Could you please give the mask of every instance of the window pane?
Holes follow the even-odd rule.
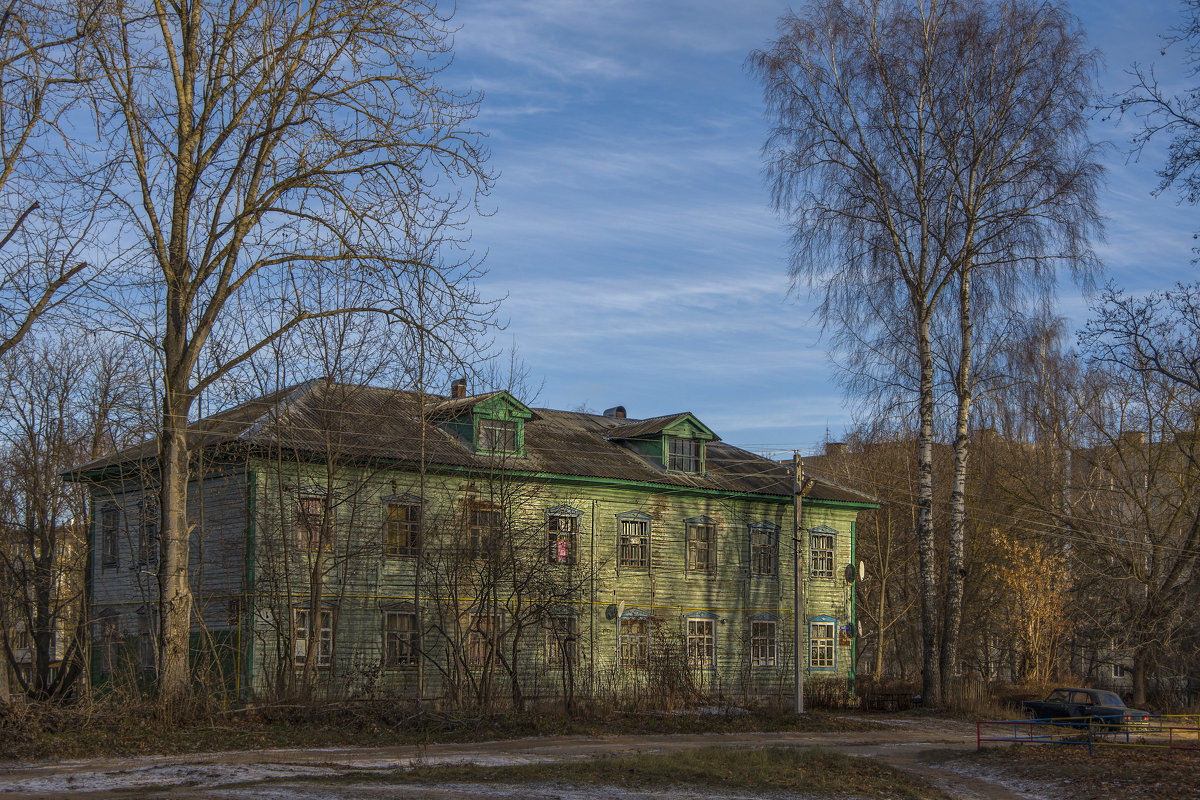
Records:
[[[687,537],[688,547],[687,570],[692,571],[711,572],[715,570],[715,527],[710,525],[696,524],[687,526]]]
[[[548,560],[551,564],[574,564],[576,560],[576,546],[578,526],[578,518],[569,516],[549,516],[547,523]]]
[[[668,468],[672,470],[695,473],[699,471],[699,458],[700,444],[697,440],[672,436],[669,440],[669,455]]]
[[[635,569],[647,569],[649,565],[649,523],[644,520],[622,520],[619,559],[619,567]]]
[[[385,533],[385,554],[389,556],[398,556],[415,555],[419,552],[420,506],[414,504],[388,503],[386,510]]]

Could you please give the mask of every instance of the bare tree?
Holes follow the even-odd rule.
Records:
[[[58,307],[70,293],[72,281],[79,284],[88,266],[82,251],[91,222],[94,198],[74,195],[60,176],[62,163],[71,156],[73,146],[64,140],[59,125],[82,93],[78,66],[83,33],[93,21],[94,7],[87,3],[72,4],[11,0],[0,7],[0,357],[21,342],[41,317]]]
[[[1095,187],[1099,172],[1085,138],[1083,110],[1092,91],[1094,60],[1074,19],[1059,6],[1017,0],[998,5],[970,0],[914,4],[881,0],[818,0],[780,20],[780,36],[767,51],[753,52],[749,61],[764,83],[768,114],[776,124],[765,147],[774,206],[787,217],[793,236],[792,276],[823,292],[820,315],[833,332],[835,349],[856,365],[845,380],[850,390],[898,396],[916,407],[918,436],[918,515],[924,697],[940,703],[942,679],[954,673],[962,591],[962,562],[970,408],[977,389],[976,297],[983,287],[1011,313],[1027,295],[1022,288],[1044,286],[1054,263],[1088,264],[1093,258],[1086,241],[1096,226]],[[937,429],[935,335],[943,320],[956,320],[957,357],[950,363],[955,460],[946,567],[938,567],[935,545],[933,446]],[[938,572],[946,577],[945,610],[939,615]]]
[[[1131,140],[1133,154],[1138,156],[1151,140],[1165,136],[1171,139],[1166,162],[1158,174],[1161,180],[1157,192],[1163,192],[1174,185],[1182,199],[1191,205],[1200,202],[1200,132],[1200,96],[1194,87],[1174,94],[1160,84],[1152,65],[1134,63],[1129,71],[1134,83],[1131,87],[1107,100],[1106,109],[1120,115],[1129,115],[1142,124]],[[1163,36],[1168,47],[1179,46],[1183,48],[1185,62],[1194,77],[1200,70],[1200,0],[1182,0],[1184,21]]]
[[[157,351],[162,384],[160,448],[162,548],[158,586],[161,624],[159,695],[163,708],[188,693],[188,638],[193,606],[188,579],[189,528],[185,503],[190,447],[184,433],[198,395],[252,360],[265,347],[306,320],[355,312],[379,313],[444,343],[470,337],[489,320],[490,307],[479,303],[472,282],[479,265],[463,248],[465,215],[491,184],[477,136],[468,126],[476,111],[476,96],[453,92],[438,82],[450,51],[448,20],[431,1],[343,0],[310,3],[191,0],[181,4],[134,2],[105,4],[104,21],[89,37],[101,136],[113,147],[102,155],[120,170],[107,196],[127,250],[129,326]],[[352,309],[333,302],[338,286],[356,285],[359,305]]]

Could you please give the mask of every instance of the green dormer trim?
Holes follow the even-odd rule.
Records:
[[[634,422],[616,429],[608,437],[614,441],[622,441],[646,457],[658,462],[667,472],[683,474],[706,474],[705,447],[709,441],[719,441],[719,437],[690,412]]]
[[[533,417],[533,411],[504,391],[494,394],[472,408],[472,422],[474,451],[480,454],[525,456],[524,437],[524,423]]]

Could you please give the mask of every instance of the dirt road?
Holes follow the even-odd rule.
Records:
[[[129,758],[108,758],[66,762],[0,766],[0,796],[6,799],[164,797],[192,800],[223,798],[229,800],[273,800],[277,798],[433,798],[437,800],[474,800],[507,797],[583,800],[606,798],[673,800],[684,797],[741,798],[749,795],[733,793],[649,791],[619,793],[609,786],[574,791],[550,786],[401,786],[367,782],[314,783],[311,779],[337,775],[371,774],[418,764],[432,765],[462,763],[505,764],[563,761],[566,775],[572,760],[630,753],[666,752],[706,746],[759,747],[778,745],[817,747],[850,755],[870,757],[919,774],[955,798],[966,800],[1050,800],[1037,786],[1022,785],[999,774],[963,770],[962,764],[946,764],[946,754],[975,748],[975,726],[954,721],[893,719],[886,730],[862,732],[675,735],[671,736],[552,737],[453,745],[249,751]]]

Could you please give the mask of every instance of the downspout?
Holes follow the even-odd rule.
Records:
[[[850,564],[854,572],[854,580],[850,582],[850,616],[851,638],[851,659],[849,673],[850,692],[853,696],[855,690],[856,672],[858,653],[858,634],[856,618],[856,613],[857,577],[858,579],[856,552],[856,522],[851,522],[850,526],[851,542],[851,557]]]
[[[590,596],[589,609],[589,647],[590,651],[589,666],[589,695],[595,700],[596,684],[596,665],[595,650],[596,646],[595,623],[596,599],[596,571],[594,554],[596,533],[596,500],[592,499],[592,504],[590,525],[591,529],[589,549]]]
[[[247,519],[245,545],[245,570],[243,582],[243,620],[239,630],[239,640],[244,634],[245,642],[238,642],[244,655],[244,666],[245,684],[239,693],[243,699],[247,699],[253,690],[254,682],[253,674],[254,640],[253,624],[254,616],[253,604],[256,564],[256,471],[249,471],[247,493]]]

